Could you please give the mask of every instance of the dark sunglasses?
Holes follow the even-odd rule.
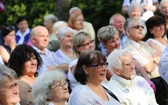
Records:
[[[108,66],[108,62],[104,63],[98,64],[90,64],[86,66],[89,67],[95,67],[99,69],[100,69],[104,66],[107,67]]]
[[[143,30],[144,28],[144,26],[140,25],[135,25],[137,26],[133,26],[129,28],[127,29],[129,29],[133,28],[138,29],[141,27]]]

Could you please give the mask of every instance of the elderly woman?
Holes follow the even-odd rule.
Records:
[[[88,50],[94,50],[94,40],[92,40],[90,34],[86,33],[81,31],[82,32],[78,32],[77,35],[76,33],[72,39],[72,45],[74,56],[78,57],[77,58],[72,61],[69,65],[68,76],[68,78],[70,82],[70,86],[72,90],[73,90],[73,89],[78,83],[74,77],[74,75],[75,69],[74,69],[77,63],[78,59],[78,58],[83,52],[83,51]]]
[[[20,101],[19,94],[19,89],[15,78],[13,74],[14,72],[14,71],[10,69],[3,65],[0,65],[0,105],[20,105],[19,102]]]
[[[132,3],[128,8],[128,12],[129,18],[127,19],[131,18],[138,19],[142,26],[143,25],[144,26],[143,35],[145,35],[147,30],[146,29],[145,23],[146,19],[144,20],[141,16],[143,12],[143,9],[141,5],[134,3]]]
[[[47,71],[46,71],[38,76],[32,89],[32,95],[34,100],[34,104],[37,105],[67,105],[67,101],[69,97],[68,84],[66,81],[66,79],[65,75],[63,71],[59,70],[55,69],[57,70]]]
[[[116,94],[115,94],[119,99],[122,105],[157,105],[155,97],[154,92],[145,79],[141,77],[136,75],[135,68],[132,57],[126,50],[121,50],[115,49],[109,56],[107,59],[108,64],[108,69],[114,74],[108,83],[109,88],[111,91],[115,91]]]
[[[15,34],[15,27],[13,26],[7,26],[3,28],[2,31],[2,45],[0,45],[0,53],[5,64],[7,64],[9,59],[9,57],[11,53],[15,48],[16,47]]]
[[[110,54],[113,50],[117,48],[118,50],[120,47],[120,40],[119,33],[115,27],[113,26],[107,26],[100,28],[98,31],[98,38],[99,40],[102,44],[106,50],[107,52],[106,51],[106,55],[107,57],[109,53]]]
[[[60,44],[57,37],[59,29],[62,27],[65,27],[69,25],[64,21],[58,21],[54,23],[53,28],[53,33],[52,37],[54,38],[51,38],[55,40],[50,41],[47,47],[50,51],[54,51],[54,52],[58,50],[60,48]]]
[[[60,43],[60,50],[59,48],[56,52],[55,51],[56,57],[60,58],[60,60],[61,60],[68,64],[73,60],[73,52],[71,48],[72,46],[72,38],[74,33],[73,29],[72,29],[69,27],[63,27],[59,29],[58,34],[57,36]]]
[[[73,30],[74,29],[75,32],[77,32],[82,29],[84,28],[84,24],[83,21],[84,23],[84,18],[83,14],[79,12],[74,12],[76,13],[71,14],[68,21],[69,28],[70,26]]]
[[[166,23],[164,19],[165,18],[163,18],[160,16],[154,16],[150,18],[146,21],[145,25],[146,23],[147,29],[147,33],[143,39],[145,41],[149,44],[149,46],[153,48],[155,50],[160,54],[164,51],[165,47],[168,45],[167,38],[166,36],[165,38],[166,32]]]
[[[80,105],[120,105],[120,103],[108,94],[104,89],[101,84],[101,83],[106,77],[106,70],[107,72],[106,63],[106,58],[101,52],[90,50],[92,51],[84,51],[79,58],[78,62],[75,69],[75,77],[77,81],[81,83],[81,85],[76,86],[72,92],[70,98],[68,102],[68,105],[78,105],[80,102]]]
[[[160,11],[163,15],[165,19],[166,23],[166,28],[168,31],[168,0],[162,0],[160,3],[159,7]]]
[[[20,80],[22,80],[27,83],[31,86],[33,86],[34,82],[36,78],[36,75],[35,75],[39,66],[41,65],[41,60],[42,62],[41,58],[37,52],[31,47],[25,44],[21,45],[18,45],[12,53],[9,60],[8,65],[10,68],[14,69],[18,76]]]
[[[100,28],[98,31],[98,37],[104,47],[106,48],[107,52],[107,56],[115,49],[119,49],[120,47],[120,42],[119,33],[115,27],[113,26],[107,26]],[[154,90],[155,90],[155,88],[154,84],[150,81],[149,82],[149,78],[146,72],[143,68],[138,62],[134,60],[134,64],[135,64],[137,69],[136,70],[137,74],[143,76],[149,83]],[[107,74],[107,79],[110,79],[112,75],[111,72],[110,73],[108,69]]]

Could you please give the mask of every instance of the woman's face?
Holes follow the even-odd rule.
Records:
[[[65,34],[61,40],[60,38],[60,44],[65,47],[71,47],[72,45],[72,41],[73,33],[71,32],[69,32]]]
[[[122,57],[121,56],[121,60],[120,58],[122,65],[122,66],[121,70],[115,69],[114,68],[115,73],[121,77],[125,78],[126,79],[131,79],[132,74],[133,75],[136,75],[135,68],[132,57],[130,56],[132,55],[127,55]]]
[[[74,22],[75,28],[76,30],[80,30],[83,29],[84,25],[83,23],[84,19],[83,15],[80,15],[76,17],[75,24]]]
[[[120,40],[119,35],[115,35],[115,36],[109,39],[106,43],[102,43],[104,47],[105,47],[108,52],[109,53],[113,51],[115,49],[119,49],[120,47]]]
[[[23,66],[23,70],[22,75],[30,75],[31,76],[35,74],[37,70],[37,60],[34,54],[33,53],[29,56],[31,57],[25,62]]]
[[[63,80],[56,82],[51,86],[50,91],[51,92],[50,95],[50,100],[54,102],[65,101],[67,101],[68,100],[70,95],[69,96],[68,85],[68,81],[67,83],[65,79],[61,79]]]
[[[12,42],[13,41],[15,41],[15,31],[14,30],[12,31],[6,36],[4,38],[5,43],[8,44]]]
[[[3,105],[14,105],[20,101],[19,94],[19,90],[16,80],[12,79],[12,80],[7,77],[5,77],[4,82],[5,83],[1,86],[0,91],[0,104]]]
[[[165,27],[163,23],[162,25],[156,26],[154,26],[151,30],[150,28],[150,32],[154,35],[154,38],[161,37],[165,34]]]
[[[106,67],[106,61],[101,61],[99,64],[95,63],[93,63],[88,66],[83,67],[83,68],[85,72],[88,76],[87,77],[87,81],[94,80],[96,82],[100,82],[101,83],[106,77],[107,68]]]
[[[141,15],[141,9],[139,8],[133,8],[131,12],[129,13],[129,17],[132,18],[139,19]]]
[[[87,37],[84,43],[80,44],[80,46],[75,48],[77,49],[76,50],[81,54],[83,51],[88,50],[94,50],[94,40],[91,39],[91,37]]]

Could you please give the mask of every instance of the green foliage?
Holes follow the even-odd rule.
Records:
[[[43,17],[48,14],[52,13],[55,14],[56,9],[55,4],[55,0],[37,0],[3,0],[3,2],[5,6],[5,12],[4,10],[1,14],[0,12],[0,28],[2,28],[7,25],[14,25],[16,26],[16,24],[15,24],[18,16],[26,16],[28,19],[29,23],[29,27],[32,28],[37,25],[42,25],[43,23]]]
[[[29,27],[32,28],[37,25],[42,25],[43,23],[43,17],[48,14],[51,13],[56,14],[56,2],[57,0],[15,0],[3,0],[3,2],[5,6],[5,11],[1,13],[0,14],[0,28],[1,28],[6,25],[15,25],[18,16],[26,16],[28,19],[29,23]],[[81,8],[85,17],[85,20],[91,22],[93,25],[95,29],[95,33],[101,27],[109,24],[109,18],[115,13],[121,13],[122,4],[123,0],[72,0],[71,6],[77,6]]]
[[[121,13],[122,4],[123,0],[73,0],[72,2],[72,6],[77,6],[81,8],[85,17],[85,20],[90,22],[92,23],[94,27],[96,32],[97,32],[97,30],[103,26],[107,25],[109,24],[109,20],[112,15],[116,13]]]

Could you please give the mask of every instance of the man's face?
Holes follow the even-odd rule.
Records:
[[[131,24],[129,25],[128,29],[126,29],[127,36],[131,39],[137,42],[141,41],[141,40],[144,36],[142,32],[142,31],[144,27],[137,21],[139,20],[132,20]]]
[[[45,49],[43,48],[46,48],[49,42],[49,34],[47,29],[43,27],[40,27],[36,28],[36,34],[34,37],[33,35],[31,39],[33,44],[33,45],[37,47],[38,49],[43,50]]]
[[[112,24],[119,32],[120,33],[124,32],[124,27],[125,21],[124,17],[123,17],[119,15],[115,17],[114,18],[114,23]]]

